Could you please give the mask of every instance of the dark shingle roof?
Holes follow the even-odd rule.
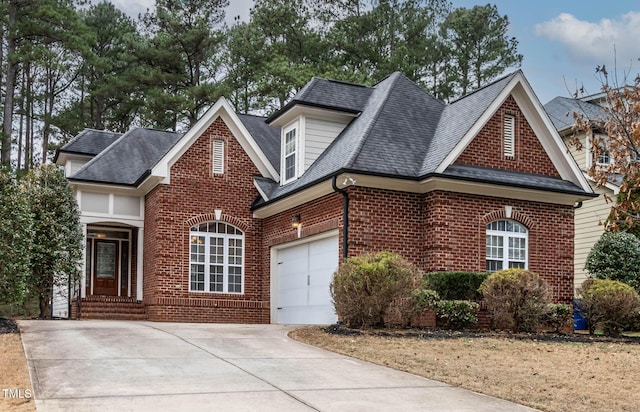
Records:
[[[59,150],[56,154],[56,160],[60,152],[95,156],[101,152],[117,140],[122,134],[108,131],[91,129],[85,129],[63,146]]]
[[[256,182],[263,192],[272,200],[288,195],[343,170],[401,178],[420,179],[434,173],[445,158],[462,139],[518,72],[506,76],[448,105],[430,95],[400,73],[396,72],[371,88],[370,96],[360,115],[354,119],[301,177],[295,181],[283,186],[263,178]]]
[[[266,118],[258,116],[243,114],[237,114],[240,120],[248,130],[271,164],[279,174],[280,164],[280,128],[269,126],[265,121]]]
[[[555,177],[512,171],[482,167],[457,164],[447,167],[442,176],[480,182],[498,184],[534,189],[541,189],[554,192],[584,194],[584,190],[572,183],[568,181]]]
[[[115,142],[86,164],[74,174],[70,176],[70,180],[96,182],[123,185],[138,185],[148,172],[161,158],[183,135],[179,133],[139,128],[135,128],[123,135]]]
[[[280,110],[269,117],[266,121],[270,123],[290,109],[294,105],[299,104],[338,110],[353,113],[361,112],[365,106],[372,92],[371,88],[361,85],[339,81],[322,79],[314,77],[295,95],[293,99],[289,102]]]
[[[601,106],[578,99],[567,98],[558,96],[543,106],[558,131],[571,127],[574,123],[574,112],[580,113],[591,120],[602,121],[606,119],[606,112]]]

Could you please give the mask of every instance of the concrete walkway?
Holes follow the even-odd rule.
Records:
[[[238,325],[165,323],[122,321],[19,321],[38,411],[143,411],[147,410],[166,411],[418,411],[533,411],[525,407],[412,375],[329,352],[290,340],[286,335],[291,327],[272,325]]]

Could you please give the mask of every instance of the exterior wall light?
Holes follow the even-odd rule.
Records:
[[[300,214],[295,214],[297,215],[294,215],[291,221],[292,228],[296,229],[298,238],[302,237],[301,236],[302,223]]]

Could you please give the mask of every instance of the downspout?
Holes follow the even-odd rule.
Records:
[[[348,193],[344,189],[338,188],[337,183],[337,175],[334,175],[332,179],[332,187],[334,191],[343,194],[343,258],[347,259],[348,255],[348,243],[349,221],[348,217],[349,207],[349,200]]]

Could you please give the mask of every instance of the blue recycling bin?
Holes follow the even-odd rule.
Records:
[[[573,303],[574,311],[573,309],[574,330],[587,330],[587,322],[586,318],[582,315],[579,304],[579,301],[574,301]]]

